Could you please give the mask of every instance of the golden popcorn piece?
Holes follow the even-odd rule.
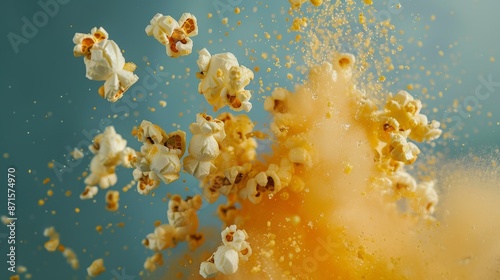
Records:
[[[106,198],[105,196],[106,202],[106,210],[111,211],[117,211],[119,207],[119,191],[113,190],[109,190],[106,194]]]
[[[301,5],[307,1],[308,0],[289,0],[292,9],[300,9]]]
[[[208,103],[213,106],[215,111],[227,105],[233,110],[238,111],[244,110],[248,112],[251,108],[251,104],[249,101],[251,97],[250,91],[244,89],[254,77],[253,72],[244,66],[240,66],[237,59],[233,54],[228,52],[212,55],[204,48],[198,52],[199,56],[197,63],[201,72],[197,73],[197,78],[201,79],[198,87],[198,91],[203,94]]]
[[[158,266],[162,266],[164,263],[163,259],[163,255],[161,253],[157,253],[152,256],[147,258],[143,266],[144,268],[145,269],[150,272],[154,272],[157,268]]]
[[[60,237],[58,233],[56,231],[54,227],[48,227],[50,228],[45,228],[43,235],[46,237],[49,237],[49,239],[46,243],[45,241],[44,247],[47,251],[52,252],[56,251],[60,244]]]
[[[402,162],[406,164],[410,164],[414,162],[417,158],[420,150],[414,143],[408,142],[404,136],[398,133],[390,133],[391,141],[383,150],[383,154],[388,155],[394,160]]]
[[[210,116],[205,114],[196,114],[196,123],[192,123],[189,128],[193,135],[188,148],[189,156],[185,157],[183,162],[184,170],[196,177],[197,179],[201,180],[216,170],[213,160],[215,160],[219,154],[219,142],[225,138],[224,123],[218,119],[214,119]]]
[[[98,92],[100,96],[111,102],[115,102],[120,99],[127,90],[138,80],[138,76],[132,73],[136,68],[135,64],[131,63],[126,63],[121,50],[115,42],[108,39],[108,33],[102,28],[92,29],[91,34],[86,34],[76,33],[72,41],[76,44],[74,51],[74,56],[85,56],[84,61],[86,68],[86,77],[91,80],[104,81],[104,85],[99,88]]]
[[[204,177],[200,185],[203,190],[203,195],[206,200],[210,203],[214,203],[219,197],[221,193],[221,191],[225,193],[229,193],[230,189],[231,189],[232,185],[228,179],[219,172],[215,174],[209,174],[208,176]]]
[[[271,198],[280,191],[282,187],[280,179],[276,172],[280,169],[276,164],[270,164],[267,171],[258,173],[252,178],[248,180],[245,188],[240,191],[239,195],[243,198],[248,198],[252,203],[256,204],[261,202],[263,196],[267,194],[269,198]]]
[[[98,187],[96,186],[86,186],[84,190],[80,195],[80,199],[84,200],[91,199],[98,193]]]
[[[84,154],[83,153],[80,149],[74,148],[75,149],[71,152],[71,156],[75,159],[78,159],[83,158]]]
[[[441,136],[442,132],[440,128],[440,122],[433,120],[430,122],[428,121],[427,116],[420,114],[416,116],[417,120],[417,125],[411,129],[411,132],[408,137],[413,140],[418,142],[429,141],[435,140]]]
[[[188,55],[192,52],[193,42],[190,38],[196,36],[198,33],[197,20],[195,16],[189,13],[184,13],[178,22],[170,16],[165,16],[159,13],[151,19],[150,24],[145,29],[147,36],[153,36],[157,41],[166,46],[166,52],[168,56],[176,58],[176,57]]]
[[[105,272],[104,262],[102,258],[101,258],[93,261],[91,265],[87,268],[87,272],[88,276],[92,277],[96,277],[104,272]]]
[[[73,250],[69,248],[64,248],[64,250],[62,253],[64,257],[65,257],[67,262],[73,268],[71,269],[78,270],[79,268],[79,262],[77,256]]]
[[[194,251],[195,250],[203,244],[205,240],[205,236],[201,233],[197,234],[192,234],[187,236],[186,241],[188,244],[188,248],[190,251]]]

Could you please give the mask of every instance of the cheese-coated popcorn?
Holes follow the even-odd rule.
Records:
[[[291,8],[295,9],[299,9],[303,3],[304,3],[308,0],[289,0],[290,4],[291,4]]]
[[[272,94],[265,99],[264,105],[264,109],[275,114],[282,114],[288,112],[288,100],[287,100],[291,94],[289,91],[284,88],[280,88],[278,87],[273,90]]]
[[[412,143],[407,141],[405,137],[398,133],[391,133],[391,142],[384,149],[384,154],[389,154],[391,158],[397,161],[400,161],[406,164],[410,164],[414,162],[417,158],[420,151],[416,145]]]
[[[188,147],[189,155],[184,160],[184,170],[201,180],[217,169],[216,168],[212,161],[215,160],[219,154],[219,142],[225,138],[224,123],[218,119],[214,119],[210,116],[203,114],[196,114],[196,123],[192,123],[189,128],[193,135],[189,144],[189,149]]]
[[[165,249],[174,247],[177,241],[175,237],[176,233],[176,228],[172,225],[164,224],[155,228],[154,232],[147,235],[147,236],[143,243],[147,247],[152,250],[156,251],[160,251]]]
[[[252,106],[250,102],[251,94],[249,91],[244,89],[254,77],[253,71],[243,66],[240,66],[236,57],[231,53],[223,53],[212,55],[204,47],[199,53],[199,58],[197,62],[200,72],[196,74],[200,81],[198,87],[198,91],[205,96],[206,101],[217,110],[227,105],[232,109],[236,111],[244,110],[248,112]]]
[[[350,79],[352,77],[354,65],[355,63],[355,59],[354,55],[347,53],[340,53],[334,57],[333,69],[343,77],[346,79]]]
[[[108,33],[102,28],[92,29],[91,34],[76,33],[73,39],[75,44],[74,51],[74,56],[84,56],[84,61],[86,68],[86,77],[91,80],[105,81],[104,85],[97,90],[101,96],[111,102],[115,102],[120,99],[123,95],[139,78],[133,72],[136,67],[133,63],[126,63],[121,50],[115,42],[108,39]]]
[[[106,270],[104,266],[104,262],[102,258],[101,258],[93,261],[91,265],[87,268],[87,272],[88,276],[93,277],[95,277],[101,274]]]
[[[166,54],[171,57],[176,57],[188,55],[192,52],[193,42],[190,38],[198,34],[197,20],[195,16],[189,13],[183,13],[178,23],[172,16],[165,16],[159,13],[151,19],[150,24],[145,29],[147,36],[153,36],[157,41],[166,46]]]
[[[44,245],[45,249],[50,252],[54,252],[58,247],[60,243],[60,239],[59,235],[56,231],[54,227],[50,227],[45,229],[43,234],[45,237],[49,237],[49,239]]]
[[[410,203],[411,207],[417,214],[428,215],[432,215],[438,202],[438,196],[434,186],[435,186],[435,182],[431,181],[423,182],[418,184],[416,188],[415,195],[411,198]]]
[[[417,142],[430,141],[434,140],[440,137],[443,131],[440,128],[440,122],[433,120],[430,122],[428,122],[427,116],[420,114],[416,116],[418,122],[416,126],[412,129],[409,138]]]

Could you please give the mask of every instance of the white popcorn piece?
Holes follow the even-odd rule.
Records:
[[[395,96],[390,95],[389,98],[384,107],[384,115],[395,118],[399,122],[401,130],[406,130],[414,128],[419,122],[418,116],[422,106],[421,100],[415,100],[408,92],[404,91],[399,91]]]
[[[117,211],[119,207],[119,191],[113,190],[109,190],[106,194],[106,210],[111,211]]]
[[[80,195],[80,199],[83,200],[92,199],[98,192],[98,187],[96,186],[86,186],[84,190]]]
[[[85,184],[92,186],[98,185],[102,188],[105,189],[116,184],[117,180],[115,169],[121,162],[121,153],[126,147],[127,141],[122,138],[120,134],[117,134],[113,126],[109,126],[105,128],[104,132],[95,136],[93,145],[89,145],[89,149],[94,155],[90,164],[90,173],[84,180]]]
[[[160,183],[160,179],[152,172],[143,172],[136,168],[133,172],[134,181],[135,179],[137,182],[137,190],[139,194],[144,195],[148,195],[150,192],[158,187]]]
[[[219,197],[221,193],[226,195],[230,192],[232,185],[227,178],[223,176],[221,172],[217,172],[216,174],[210,174],[204,178],[200,184],[200,186],[203,190],[203,195],[209,203],[214,203]]]
[[[74,53],[75,57],[84,55],[84,62],[86,66],[86,77],[91,80],[105,81],[104,85],[100,87],[98,91],[101,96],[111,102],[115,102],[120,99],[123,95],[139,78],[133,72],[136,67],[134,63],[126,63],[121,50],[115,42],[108,39],[108,34],[102,27],[98,29],[93,27],[90,34],[76,33],[73,39],[75,44]]]
[[[181,168],[181,164],[180,159],[181,155],[181,151],[177,149],[170,149],[162,145],[156,144],[149,150],[149,152],[144,156],[149,159],[149,167],[152,172],[166,184],[168,184],[178,179]]]
[[[245,230],[238,230],[236,225],[229,225],[231,226],[225,228],[221,233],[221,238],[224,245],[226,245],[230,246],[236,250],[239,251],[241,250],[244,244],[243,244],[248,237],[248,235]]]
[[[192,229],[190,233],[194,233],[196,231],[198,224],[198,219],[196,211],[200,209],[202,204],[202,199],[200,195],[196,195],[193,197],[189,197],[185,200],[182,199],[180,195],[173,195],[170,200],[168,209],[167,213],[167,217],[170,224],[177,228],[189,226],[193,227],[194,231]]]
[[[211,260],[205,261],[200,264],[200,268],[199,273],[203,278],[212,278],[216,277],[219,271],[215,265],[214,262],[213,257],[212,255]]]
[[[252,105],[249,101],[251,97],[250,91],[244,89],[254,77],[253,71],[243,66],[240,66],[236,57],[231,53],[223,53],[212,55],[204,47],[199,53],[199,57],[197,63],[201,72],[197,73],[197,76],[200,80],[198,91],[204,95],[207,102],[217,110],[227,105],[233,110],[238,111],[244,110],[248,112],[251,110]]]
[[[217,269],[222,273],[226,275],[234,274],[238,270],[239,260],[239,254],[232,246],[225,245],[218,247],[218,248],[214,255],[214,263]]]
[[[126,147],[121,153],[121,165],[127,168],[133,168],[134,166],[134,162],[137,157],[137,152],[133,149],[129,147]]]
[[[244,261],[248,261],[250,256],[252,255],[252,250],[248,242],[244,241],[241,246],[240,250],[238,252],[240,260]]]
[[[196,123],[192,123],[189,128],[193,135],[190,142],[188,150],[189,154],[184,160],[184,170],[201,180],[216,170],[213,160],[215,160],[219,154],[219,142],[225,138],[224,123],[218,119],[214,119],[210,116],[205,114],[196,114]]]
[[[71,156],[75,159],[78,159],[83,158],[84,154],[83,153],[80,149],[74,148],[75,149],[71,152]]]
[[[196,36],[198,32],[197,20],[195,16],[189,13],[184,13],[178,22],[170,16],[165,16],[159,13],[151,19],[150,24],[145,29],[147,36],[153,36],[157,41],[166,46],[166,54],[171,57],[176,57],[188,55],[192,52],[193,42],[190,38]]]
[[[176,244],[177,241],[175,237],[176,233],[176,228],[172,225],[164,224],[155,228],[154,232],[147,235],[145,240],[143,242],[144,245],[151,250],[160,251],[169,248],[173,248]]]
[[[104,266],[104,262],[102,258],[101,258],[93,261],[91,265],[87,268],[87,272],[88,276],[93,277],[95,277],[101,274],[106,270]]]

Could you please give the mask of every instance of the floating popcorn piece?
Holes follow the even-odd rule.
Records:
[[[58,233],[56,232],[54,227],[50,227],[45,229],[43,234],[45,237],[49,237],[49,239],[44,245],[45,249],[50,252],[54,252],[58,247],[60,243],[60,238]]]
[[[159,13],[151,19],[150,24],[145,29],[147,36],[153,36],[157,41],[166,46],[166,52],[168,56],[173,57],[185,56],[192,52],[193,42],[189,37],[195,37],[198,33],[197,21],[195,16],[189,13],[184,13],[178,22],[170,16],[165,16]]]
[[[301,5],[307,1],[308,0],[289,0],[292,9],[300,9]]]
[[[84,200],[91,199],[98,193],[98,187],[96,186],[86,186],[83,192],[83,193],[80,194],[80,199]]]
[[[197,76],[200,80],[198,91],[205,96],[205,98],[210,105],[214,106],[215,111],[227,105],[232,109],[236,111],[244,110],[248,112],[252,107],[250,101],[251,93],[243,88],[254,78],[253,72],[244,66],[240,66],[235,56],[231,53],[223,53],[212,55],[205,48],[199,51],[199,57],[197,61],[198,66],[201,72],[197,73]]]
[[[252,105],[249,101],[251,97],[250,91],[244,89],[250,82],[250,81],[254,79],[254,75],[252,71],[244,66],[234,66],[229,69],[229,80],[226,87],[221,91],[221,97],[224,103],[230,106],[231,110],[238,111],[244,110],[247,112],[251,111]]]
[[[386,154],[390,154],[391,158],[397,161],[400,161],[406,164],[410,164],[414,162],[417,158],[417,157],[420,152],[419,148],[414,144],[410,142],[407,142],[406,138],[400,134],[396,133],[391,133],[391,143],[384,149]]]
[[[105,189],[116,184],[117,180],[115,172],[116,166],[121,164],[121,153],[126,147],[127,141],[123,139],[121,135],[117,134],[113,126],[107,126],[103,133],[99,134],[94,137],[93,145],[89,145],[89,149],[94,155],[90,164],[90,173],[84,180],[85,184],[92,186],[98,185],[102,188]]]
[[[417,142],[430,141],[434,140],[440,137],[443,131],[440,128],[440,122],[434,120],[429,123],[427,117],[424,115],[420,114],[416,116],[418,123],[415,127],[411,129],[411,133],[409,134],[409,138]]]
[[[248,237],[248,234],[243,230],[238,230],[236,225],[232,225],[230,226],[225,228],[221,233],[221,238],[224,245],[226,245],[230,246],[239,252],[242,248],[243,244]]]
[[[216,277],[219,271],[215,265],[214,262],[214,255],[212,255],[208,260],[201,263],[200,266],[199,274],[204,278],[212,278]]]
[[[170,149],[162,145],[155,144],[149,151],[145,156],[148,160],[150,164],[149,169],[159,178],[166,184],[168,184],[178,179],[181,168],[181,164],[180,159],[181,155],[181,151],[177,149]]]
[[[270,96],[268,96],[265,100],[264,105],[264,109],[275,114],[280,114],[287,113],[288,111],[288,99],[291,94],[288,90],[279,87],[274,89]]]
[[[239,260],[239,255],[237,251],[232,247],[227,245],[223,245],[218,248],[214,255],[214,263],[217,269],[222,273],[226,275],[234,274],[238,270]]]
[[[224,123],[217,119],[213,119],[211,116],[203,114],[196,114],[196,123],[192,123],[189,128],[193,135],[188,148],[189,154],[184,160],[184,170],[201,180],[217,169],[212,161],[215,160],[219,154],[219,142],[225,138]]]
[[[341,53],[335,56],[333,66],[334,70],[346,79],[350,79],[352,77],[354,64],[355,64],[355,56],[349,53]]]
[[[135,160],[137,156],[137,152],[133,149],[129,147],[126,147],[121,153],[121,165],[127,168],[133,168],[133,163]]]
[[[149,270],[147,271],[154,272],[157,268],[158,266],[162,266],[164,263],[163,259],[163,255],[161,253],[157,253],[152,256],[147,258],[144,264],[144,269]]]
[[[231,189],[232,185],[230,181],[220,173],[215,174],[210,174],[203,179],[200,185],[203,190],[203,195],[206,200],[210,203],[214,203],[219,197],[221,193],[228,194]]]
[[[95,277],[101,274],[106,270],[104,266],[104,262],[102,258],[101,258],[93,261],[91,265],[87,268],[87,272],[88,276],[93,277]]]
[[[68,248],[64,248],[64,250],[62,253],[68,263],[72,268],[72,269],[76,270],[79,269],[79,262],[77,257],[75,253],[72,249]]]
[[[71,152],[71,156],[75,159],[78,159],[83,158],[84,155],[82,151],[76,148],[73,148],[75,149]]]
[[[205,239],[204,235],[200,233],[201,234],[192,234],[187,236],[186,241],[188,244],[188,248],[190,251],[194,251],[204,243]]]
[[[109,190],[106,194],[106,210],[111,211],[117,211],[119,207],[119,191],[113,190]]]
[[[113,41],[108,39],[108,34],[101,26],[99,29],[95,28],[91,29],[91,34],[76,33],[73,39],[75,44],[74,53],[75,56],[84,56],[84,61],[86,68],[86,77],[91,80],[105,81],[104,85],[100,87],[98,91],[101,96],[111,102],[115,102],[120,99],[123,95],[138,79],[137,75],[132,74],[136,67],[133,63],[126,63],[121,51],[117,44]]]
[[[426,181],[428,182],[423,182],[418,184],[416,188],[415,195],[411,198],[410,203],[414,211],[418,214],[426,216],[434,214],[435,208],[436,204],[437,206],[438,200],[438,196],[434,186],[436,182],[430,181]]]
[[[175,238],[176,230],[174,226],[168,224],[164,224],[155,228],[154,232],[147,235],[146,239],[143,240],[143,244],[148,248],[155,251],[160,251],[169,248],[173,248],[176,244],[177,240]]]
[[[135,179],[137,182],[137,191],[142,195],[148,195],[150,192],[158,187],[160,183],[160,179],[152,172],[143,172],[136,168],[133,172],[134,181]]]

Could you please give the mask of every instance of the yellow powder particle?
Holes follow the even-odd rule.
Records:
[[[45,202],[43,199],[39,199],[38,201],[38,205],[41,206],[42,206],[46,203]]]
[[[80,213],[80,209],[78,208],[76,208],[74,209],[75,213]]]
[[[241,11],[239,7],[237,7],[234,9],[234,13],[236,14],[240,14]]]
[[[48,177],[44,179],[42,183],[43,185],[44,183],[44,185],[49,183],[50,181],[50,177],[49,179]]]

